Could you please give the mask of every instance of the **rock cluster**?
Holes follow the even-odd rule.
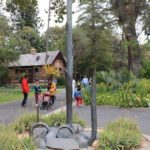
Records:
[[[58,149],[70,149],[68,150],[75,149],[88,148],[88,142],[90,138],[90,132],[84,130],[80,125],[76,124],[72,124],[72,126],[66,125],[60,126],[50,127],[46,124],[42,123],[35,123],[37,124],[33,125],[30,131],[30,136],[32,136],[34,140],[35,143],[39,149],[46,150],[47,148]]]

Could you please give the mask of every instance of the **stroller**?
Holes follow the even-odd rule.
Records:
[[[39,99],[39,106],[41,110],[45,109],[50,110],[52,105],[51,97],[49,96],[51,96],[50,93],[51,92],[47,92],[43,93],[43,95],[41,94],[42,95],[38,95],[40,96]]]

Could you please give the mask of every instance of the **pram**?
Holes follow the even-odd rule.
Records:
[[[46,93],[42,93],[44,94],[42,95],[43,94],[39,95],[39,106],[41,110],[45,109],[50,110],[52,105],[51,97],[50,92],[44,92]]]

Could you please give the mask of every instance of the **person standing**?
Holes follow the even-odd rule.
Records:
[[[40,87],[39,82],[40,81],[36,80],[36,83],[34,87],[35,96],[35,100],[36,106],[38,106],[39,96],[41,92],[41,85]]]
[[[50,97],[52,101],[52,105],[54,105],[56,97],[55,95],[56,93],[56,85],[57,84],[53,83],[50,79],[48,83],[48,88],[47,89],[49,93],[50,91]]]
[[[82,87],[78,86],[74,94],[74,96],[76,100],[76,106],[82,106],[83,104],[83,100],[81,90],[81,88]]]
[[[21,84],[22,92],[24,97],[21,104],[22,107],[26,107],[28,95],[29,91],[30,91],[27,78],[27,75],[23,75],[25,76],[22,78]]]
[[[73,77],[72,84],[72,98],[74,101],[74,95],[76,86],[76,82],[74,78]]]
[[[89,83],[88,79],[86,75],[85,74],[83,80],[82,78],[82,83],[85,88],[87,85],[88,87]]]

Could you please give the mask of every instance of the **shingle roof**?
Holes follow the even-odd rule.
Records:
[[[43,53],[28,54],[24,54],[20,55],[20,57],[18,61],[14,62],[9,64],[9,67],[13,67],[18,66],[22,67],[25,66],[40,66],[45,64],[45,60],[46,52],[41,52]],[[57,55],[61,52],[57,50],[58,51],[48,51],[47,65],[48,64],[52,64]]]

